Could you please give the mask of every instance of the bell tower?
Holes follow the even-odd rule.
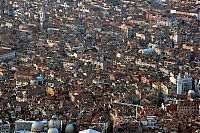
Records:
[[[180,72],[177,78],[177,95],[180,95],[182,92],[182,80]]]
[[[45,18],[45,11],[44,7],[41,7],[40,11],[39,12],[40,24],[42,30],[43,28],[43,26]]]

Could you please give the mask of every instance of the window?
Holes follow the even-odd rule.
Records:
[[[186,92],[191,89],[191,83],[189,82],[185,82],[187,83],[183,83],[183,92]]]

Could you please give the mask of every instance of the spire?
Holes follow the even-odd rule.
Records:
[[[180,73],[179,72],[177,79],[178,80],[180,80],[182,78]]]
[[[188,78],[188,73],[185,72],[184,77],[184,78]]]

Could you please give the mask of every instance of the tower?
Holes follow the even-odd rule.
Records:
[[[40,24],[41,28],[43,28],[43,24],[45,19],[45,11],[43,6],[39,12],[40,20]]]
[[[200,11],[199,11],[197,19],[200,21]]]
[[[182,80],[181,76],[180,72],[177,78],[177,95],[180,95],[182,92],[182,84],[181,80]]]
[[[200,22],[200,1],[198,0],[197,0],[196,4],[198,5],[197,8],[198,13],[197,17],[197,21],[198,19]]]
[[[25,91],[23,91],[23,100],[21,101],[26,102],[27,100],[27,92]]]

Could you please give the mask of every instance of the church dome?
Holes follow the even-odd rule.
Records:
[[[1,71],[0,73],[0,77],[3,77],[3,73]]]
[[[194,90],[189,90],[188,93],[189,96],[195,96],[195,94],[196,94]]]
[[[73,124],[68,124],[65,129],[65,133],[74,133],[75,129]]]
[[[58,129],[56,128],[50,128],[48,131],[48,133],[59,133]]]
[[[54,115],[53,114],[52,119],[58,119],[56,115]]]
[[[18,69],[17,68],[13,66],[11,69],[11,71],[17,71]]]
[[[50,128],[55,128],[60,129],[61,127],[61,121],[54,115],[53,115],[51,120],[49,121],[48,126]]]
[[[35,121],[32,123],[31,130],[33,132],[42,132],[44,127],[43,123],[40,121]]]
[[[41,76],[36,77],[36,80],[40,81],[44,81],[44,80],[43,76],[39,75]]]

